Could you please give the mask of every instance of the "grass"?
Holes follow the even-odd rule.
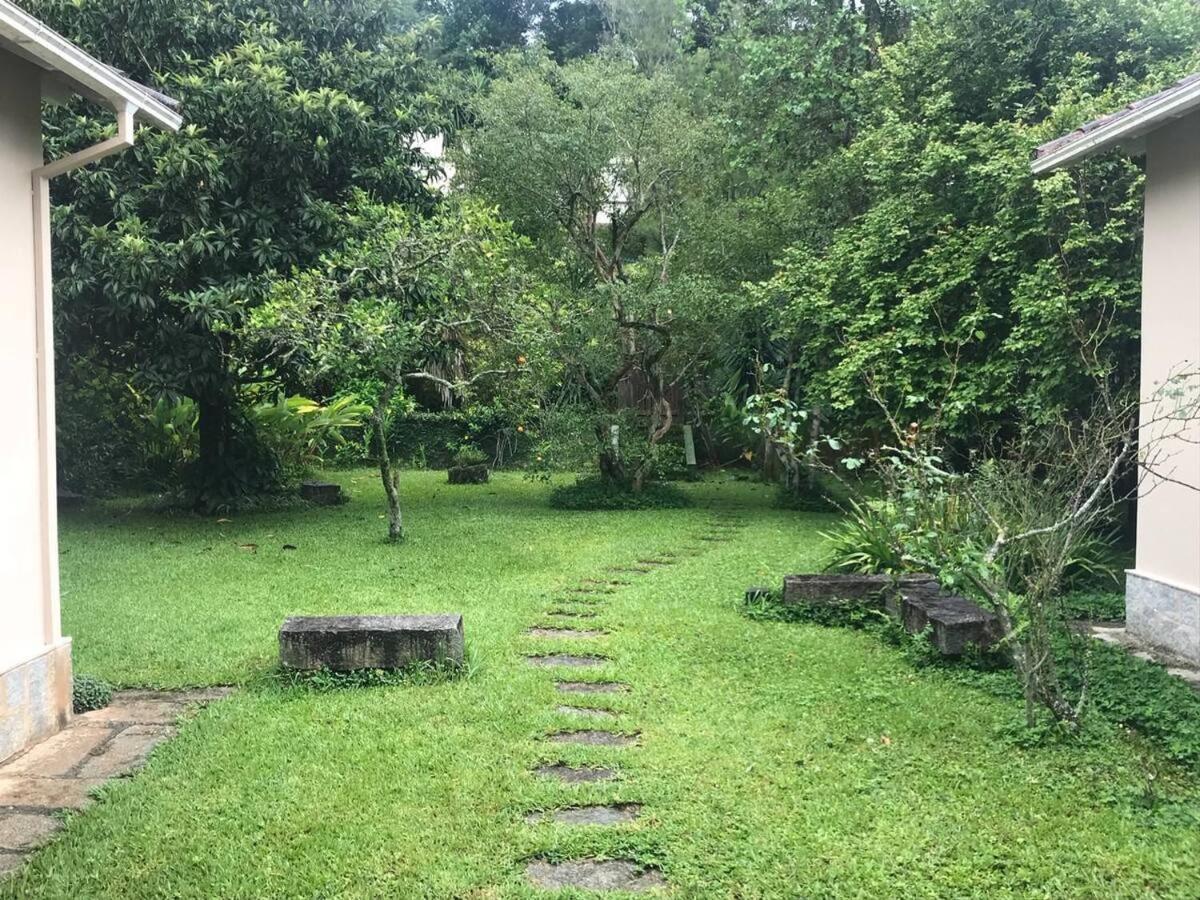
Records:
[[[681,897],[902,896],[925,897],[1194,897],[1200,894],[1200,847],[1195,780],[1116,732],[1069,744],[1013,742],[1020,704],[936,670],[913,668],[898,651],[859,631],[749,620],[737,611],[743,588],[817,566],[830,517],[774,510],[768,489],[745,483],[690,484],[691,509],[601,513],[556,512],[545,505],[546,487],[500,473],[489,487],[448,489],[433,472],[404,479],[410,539],[398,548],[384,544],[377,484],[366,472],[342,476],[355,499],[339,509],[256,515],[224,522],[130,512],[118,504],[74,516],[63,527],[64,617],[80,669],[118,683],[169,687],[237,682],[244,689],[199,714],[133,778],[114,783],[0,893],[12,897],[309,897],[502,898],[536,896],[521,875],[529,857],[620,856],[660,866]],[[275,629],[288,613],[462,610],[473,665],[467,678],[328,691],[274,677]],[[628,574],[592,621],[612,633],[588,645],[613,661],[581,677],[628,681],[631,693],[566,698],[553,690],[553,672],[525,666],[520,655],[562,646],[521,634],[582,579],[688,546],[703,552],[643,575]],[[641,734],[637,748],[582,748],[542,743],[541,734],[576,724],[553,710],[564,701],[618,710],[614,728]],[[642,820],[616,829],[524,824],[529,811],[587,802],[641,802]],[[529,769],[556,761],[620,766],[616,783],[564,786],[537,780]],[[744,514],[747,525],[725,543],[696,541],[718,511]]]

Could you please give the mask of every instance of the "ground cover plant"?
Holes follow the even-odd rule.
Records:
[[[373,471],[338,473],[352,501],[338,508],[217,519],[159,515],[118,503],[72,514],[63,532],[64,614],[79,668],[122,685],[241,685],[236,695],[201,712],[135,776],[112,784],[0,892],[13,897],[298,896],[527,897],[523,866],[529,857],[623,856],[659,866],[680,897],[864,896],[1194,896],[1200,887],[1197,778],[1121,731],[1065,742],[1023,740],[1021,698],[911,664],[904,654],[860,631],[747,619],[738,609],[745,586],[821,565],[830,516],[775,510],[770,486],[733,480],[684,485],[693,507],[639,512],[567,512],[548,507],[547,486],[502,472],[488,488],[467,494],[448,487],[441,472],[413,473],[404,480],[415,528],[400,547],[378,540],[381,488]],[[275,630],[286,613],[462,610],[472,666],[465,678],[349,689],[291,682],[274,677]],[[526,665],[521,655],[561,649],[561,642],[521,634],[588,578],[631,582],[605,592],[594,649],[612,661],[579,677],[626,682],[634,689],[587,702],[619,713],[610,728],[639,735],[636,748],[582,748],[544,742],[544,734],[573,725],[560,711],[551,672]],[[614,829],[524,823],[526,814],[578,802],[642,803],[640,820]],[[533,777],[534,766],[557,761],[618,766],[616,782],[563,786]],[[720,541],[702,542],[717,517],[737,522]],[[674,553],[675,565],[639,566],[636,561]]]

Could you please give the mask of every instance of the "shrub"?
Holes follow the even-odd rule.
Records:
[[[550,495],[550,505],[559,509],[595,511],[600,510],[626,510],[683,508],[691,505],[691,501],[687,494],[673,485],[657,482],[647,483],[640,492],[634,492],[631,487],[607,481],[595,476],[578,478],[574,484],[555,488]]]
[[[352,396],[344,396],[325,404],[300,396],[285,397],[279,394],[273,401],[260,403],[252,406],[250,417],[261,438],[279,460],[285,479],[295,481],[307,474],[337,448],[347,443],[345,431],[361,428],[370,408]]]
[[[902,524],[894,503],[884,500],[865,499],[847,502],[848,518],[837,530],[823,534],[830,546],[829,569],[846,572],[873,574],[898,574],[907,570],[904,554],[898,538],[898,529]]]
[[[457,450],[452,459],[452,463],[454,467],[468,467],[482,465],[489,461],[489,457],[482,450],[472,445],[463,445]]]
[[[97,677],[84,674],[78,674],[73,677],[73,709],[75,713],[79,714],[107,707],[111,701],[113,693],[113,688],[111,684]]]

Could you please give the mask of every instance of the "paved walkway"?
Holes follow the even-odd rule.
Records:
[[[182,692],[118,691],[108,707],[74,717],[69,727],[0,765],[0,876],[21,866],[25,856],[48,840],[63,823],[58,813],[67,809],[81,809],[91,801],[91,792],[109,779],[126,775],[140,767],[155,747],[175,733],[178,719],[190,710],[228,695],[232,688],[217,688]]]
[[[616,712],[595,706],[577,705],[574,698],[593,699],[599,695],[632,691],[636,687],[620,681],[572,681],[569,674],[610,664],[610,658],[589,651],[589,643],[612,633],[597,624],[609,596],[630,584],[629,577],[640,577],[676,564],[684,557],[697,556],[722,543],[730,542],[743,523],[740,518],[719,512],[704,532],[692,535],[693,543],[676,553],[662,552],[627,565],[611,567],[602,578],[589,578],[552,600],[546,616],[554,626],[534,625],[525,634],[562,643],[562,652],[526,656],[528,664],[553,671],[560,698],[554,710],[579,722],[579,726],[552,732],[543,737],[547,744],[570,744],[594,747],[625,748],[634,753],[641,742],[641,733],[628,727],[607,727],[618,720]],[[663,871],[631,859],[607,860],[584,858],[563,860],[531,859],[526,866],[526,877],[531,884],[547,890],[575,888],[596,891],[651,892],[669,887]],[[642,804],[614,802],[606,805],[570,805],[531,812],[525,819],[530,826],[548,823],[578,827],[618,827],[637,821],[642,813]],[[619,776],[619,768],[595,765],[571,766],[549,757],[535,771],[536,775],[557,780],[565,785],[611,781]]]
[[[1141,660],[1162,665],[1168,673],[1182,680],[1200,694],[1200,667],[1188,661],[1172,655],[1158,648],[1142,643],[1128,633],[1123,622],[1101,622],[1077,621],[1071,624],[1077,632],[1109,644],[1121,647],[1131,655]]]

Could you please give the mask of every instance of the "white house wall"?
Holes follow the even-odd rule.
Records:
[[[35,291],[35,250],[32,171],[42,163],[39,69],[0,50],[0,385],[3,389],[3,438],[0,442],[0,480],[5,498],[0,510],[0,760],[60,728],[70,715],[71,695],[70,645],[58,635],[57,613],[45,575],[44,543],[55,527],[53,506],[47,515],[42,499],[43,445],[39,438],[41,409],[38,386],[38,336]]]
[[[1171,378],[1200,365],[1200,114],[1194,113],[1148,134],[1141,360],[1143,399],[1153,398]],[[1200,425],[1192,423],[1186,440],[1174,440],[1153,463],[1164,479],[1149,478],[1139,502],[1136,570],[1129,573],[1127,584],[1127,622],[1131,634],[1196,661],[1200,661],[1200,491]],[[1146,406],[1143,421],[1170,407]],[[1143,441],[1149,444],[1150,433],[1144,428]]]

